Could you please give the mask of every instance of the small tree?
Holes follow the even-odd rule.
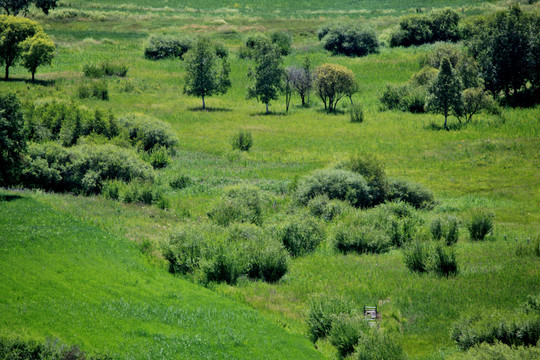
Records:
[[[24,123],[20,103],[15,94],[9,93],[7,94],[0,94],[0,186],[4,186],[16,184],[22,164],[22,157],[26,150],[26,142],[23,129]]]
[[[12,16],[0,15],[0,65],[5,65],[5,79],[9,79],[9,68],[14,65],[21,55],[21,49],[20,44],[28,38],[39,32],[43,31],[42,27],[37,24],[37,22],[24,18],[16,17]]]
[[[36,71],[39,66],[48,64],[50,65],[56,49],[54,44],[48,35],[42,32],[38,32],[33,36],[21,43],[21,48],[22,52],[21,57],[23,66],[28,69],[32,76],[32,81],[34,81]]]
[[[329,113],[334,112],[339,101],[343,96],[347,96],[351,97],[353,93],[357,91],[357,85],[354,78],[354,73],[350,70],[343,66],[335,64],[323,64],[315,69],[315,88],[324,104],[325,108]]]
[[[439,72],[435,80],[428,89],[428,97],[426,106],[429,111],[444,115],[445,119],[444,126],[447,130],[447,119],[452,110],[456,113],[461,113],[462,103],[461,93],[462,87],[461,82],[452,67],[449,60],[446,57],[442,62]]]
[[[0,0],[0,7],[5,11],[7,15],[16,15],[21,12],[26,12],[30,4],[34,4],[37,8],[42,10],[44,14],[48,14],[49,10],[56,8],[57,4],[57,0]]]
[[[255,81],[248,89],[247,98],[255,98],[266,105],[266,113],[269,113],[268,105],[270,101],[277,99],[279,94],[283,87],[283,75],[284,71],[282,65],[282,59],[279,49],[274,45],[265,41],[260,46],[256,47],[254,56],[256,64],[255,69],[250,69],[247,75]]]
[[[286,108],[286,112],[288,113],[290,105],[290,101],[292,96],[292,78],[291,69],[289,66],[283,74],[283,79],[284,77],[283,84],[284,84],[283,91],[285,96]]]
[[[183,92],[189,95],[201,97],[202,101],[202,109],[206,109],[205,102],[205,97],[211,96],[215,94],[223,94],[227,92],[231,85],[229,78],[230,66],[226,57],[222,57],[220,65],[216,54],[215,45],[207,38],[201,37],[195,43],[192,49],[188,51],[184,57],[186,72],[186,83]]]
[[[305,63],[303,68],[299,68],[294,66],[287,68],[288,77],[290,78],[291,84],[292,89],[299,94],[300,98],[301,98],[302,106],[306,106],[306,96],[309,102],[309,92],[312,86],[312,76],[308,58],[307,66]]]

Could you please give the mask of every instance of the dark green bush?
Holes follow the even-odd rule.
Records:
[[[182,274],[191,273],[200,266],[201,259],[205,256],[206,246],[205,234],[209,232],[214,233],[218,231],[214,228],[210,227],[203,228],[194,226],[185,226],[170,233],[168,242],[164,244],[162,252],[164,257],[169,263],[169,271],[172,273],[180,273]]]
[[[438,241],[444,239],[446,244],[446,245],[450,246],[458,242],[459,234],[459,224],[458,220],[454,217],[440,218],[441,217],[435,219],[431,222],[430,229],[434,240]]]
[[[362,360],[405,360],[406,358],[405,354],[400,344],[396,339],[392,338],[382,330],[377,329],[373,329],[361,336],[353,354],[353,359]]]
[[[387,85],[385,90],[379,99],[384,110],[399,110],[414,113],[424,113],[427,93],[424,87],[412,86],[409,84],[398,86]]]
[[[336,347],[340,356],[345,357],[353,353],[356,346],[360,338],[370,331],[370,326],[362,315],[355,314],[351,315],[347,314],[340,314],[335,317],[329,335],[329,342]]]
[[[325,195],[315,197],[308,202],[307,207],[308,211],[314,216],[318,218],[324,219],[326,221],[331,221],[338,217],[348,209],[346,208],[350,208],[350,205],[346,203],[339,200],[331,200]]]
[[[156,146],[143,156],[143,159],[149,163],[154,169],[158,169],[166,167],[171,161],[170,155],[170,151],[166,147],[162,146]]]
[[[44,344],[32,340],[12,339],[2,337],[0,340],[0,359],[7,360],[111,360],[112,358],[106,355],[88,355],[81,351],[79,347],[75,345],[70,347],[59,343],[58,341],[49,341]]]
[[[429,208],[433,206],[434,202],[434,198],[433,194],[430,190],[419,184],[397,179],[389,179],[389,191],[388,200],[401,200],[417,208]]]
[[[177,145],[178,141],[176,136],[168,124],[154,118],[138,114],[130,114],[119,119],[118,124],[121,129],[126,132],[127,136],[132,144],[140,149],[148,152],[157,147],[162,147],[166,148],[170,151],[174,151],[174,147]]]
[[[323,295],[312,298],[309,304],[309,310],[307,314],[308,335],[313,343],[316,343],[318,339],[326,338],[330,334],[335,318],[341,314],[349,315],[352,314],[354,307],[352,303],[342,298],[332,297],[326,295]]]
[[[454,250],[450,248],[445,248],[439,244],[436,248],[434,254],[433,266],[433,270],[440,276],[445,276],[447,277],[455,275],[458,273],[458,266],[456,256]]]
[[[83,72],[85,77],[93,78],[97,78],[107,76],[111,76],[124,77],[127,75],[128,69],[127,65],[118,63],[111,63],[106,61],[98,64],[85,64],[83,67]]]
[[[213,208],[207,215],[219,225],[226,226],[234,222],[240,222],[251,223],[259,225],[262,224],[262,201],[260,193],[257,188],[250,186],[235,186],[227,189],[219,201],[216,202]]]
[[[371,203],[371,199],[370,190],[365,179],[360,175],[351,171],[336,169],[325,169],[316,171],[300,180],[296,193],[296,197],[300,204],[306,205],[312,198],[322,195],[326,195],[330,199],[334,199],[348,201],[352,205],[358,207],[368,207]]]
[[[428,272],[430,268],[431,264],[431,249],[430,244],[425,242],[419,241],[414,241],[403,250],[404,261],[407,268],[411,271],[421,273]]]
[[[171,188],[179,190],[189,187],[193,182],[193,181],[190,177],[186,175],[181,174],[176,176],[171,180],[170,179],[169,185]]]
[[[261,279],[267,282],[275,282],[281,279],[286,273],[288,269],[288,256],[287,252],[281,244],[265,235],[248,239],[243,251],[247,258],[246,271],[247,276],[254,279]]]
[[[113,200],[119,200],[120,198],[120,193],[121,189],[125,186],[125,184],[117,180],[107,180],[109,181],[105,181],[103,185],[101,190],[101,194],[106,198]]]
[[[316,219],[309,216],[298,215],[287,218],[288,219],[278,233],[278,237],[289,252],[294,257],[306,254],[315,250],[325,237],[324,229]]]
[[[98,80],[96,81],[88,81],[80,85],[77,90],[78,96],[81,99],[94,98],[98,100],[109,100],[108,84],[106,80]]]
[[[23,113],[21,110],[21,104],[17,96],[13,93],[0,93],[0,186],[8,186],[16,184],[18,180],[21,171],[22,165],[21,159],[26,151],[27,145],[25,137],[25,132],[23,128]]]
[[[182,58],[185,53],[190,50],[193,44],[193,39],[188,37],[180,38],[175,38],[168,36],[152,35],[149,39],[145,47],[144,54],[145,58],[153,60],[157,60],[171,57]]]
[[[233,150],[248,151],[249,151],[253,144],[253,138],[252,133],[248,131],[240,130],[237,134],[233,136],[232,141],[232,146]]]
[[[493,214],[484,211],[480,211],[473,214],[467,226],[469,233],[471,241],[480,241],[484,240],[489,233],[493,231]]]
[[[354,24],[336,24],[323,27],[318,33],[319,38],[323,43],[324,48],[335,55],[338,54],[349,56],[364,56],[373,53],[378,53],[379,49],[379,43],[376,35],[374,31],[365,27],[359,23]]]
[[[372,227],[364,226],[356,227],[350,224],[342,223],[335,227],[333,243],[335,249],[345,254],[353,252],[360,254],[365,253],[383,253],[388,251],[392,245],[390,237],[382,231]]]
[[[280,51],[280,53],[284,56],[288,55],[291,51],[292,41],[293,43],[293,38],[291,34],[285,31],[277,30],[278,31],[274,31],[269,35],[270,41],[276,45]]]
[[[388,196],[389,188],[384,164],[371,154],[364,155],[354,155],[344,162],[338,165],[337,167],[351,171],[360,174],[367,182],[370,189],[369,191],[371,199],[370,206],[375,206],[385,201]]]

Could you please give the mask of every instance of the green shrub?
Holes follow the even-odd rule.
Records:
[[[193,181],[190,177],[186,175],[181,174],[176,176],[169,182],[169,186],[174,189],[180,190],[186,188],[191,185]]]
[[[446,244],[446,245],[450,246],[458,242],[459,234],[459,223],[457,218],[453,217],[441,218],[440,217],[435,219],[431,222],[430,229],[432,235],[434,240],[438,241],[444,239]]]
[[[208,214],[211,219],[221,226],[227,226],[231,223],[238,222],[252,223],[258,225],[262,224],[262,200],[258,189],[250,186],[235,186],[227,189],[219,201],[216,202],[213,208]]]
[[[474,213],[470,220],[467,227],[469,232],[470,238],[473,241],[480,241],[484,240],[489,233],[493,231],[493,214],[484,211],[481,211]]]
[[[345,254],[352,252],[360,254],[365,253],[383,253],[388,251],[392,245],[391,240],[388,235],[383,232],[372,227],[364,226],[356,227],[349,224],[341,223],[335,228],[334,232],[333,245],[335,249]]]
[[[229,284],[235,284],[240,276],[246,273],[247,268],[247,264],[245,260],[245,255],[235,248],[222,243],[217,243],[212,246],[208,246],[206,250],[207,254],[201,261],[200,266],[203,277],[203,281],[206,283],[211,282],[225,282]]]
[[[275,44],[278,48],[281,54],[284,56],[288,55],[290,53],[293,40],[293,38],[291,34],[285,31],[277,30],[270,33],[269,37],[271,42]]]
[[[103,185],[101,190],[101,194],[106,198],[114,200],[119,200],[120,198],[120,193],[121,189],[125,186],[125,184],[117,180],[107,180],[109,181],[105,181]]]
[[[361,336],[353,354],[353,359],[362,360],[405,360],[406,358],[405,354],[399,342],[388,335],[382,330],[377,329],[373,329],[370,331],[365,333],[364,336]]]
[[[100,80],[96,81],[89,81],[84,83],[79,86],[77,90],[78,96],[81,99],[94,98],[98,100],[109,100],[108,85],[106,80]]]
[[[314,197],[322,195],[326,195],[330,199],[334,199],[348,201],[354,206],[359,207],[368,207],[371,203],[370,190],[365,179],[360,175],[351,171],[336,169],[317,170],[316,171],[300,180],[296,193],[296,197],[299,203],[305,205]]]
[[[403,93],[405,88],[403,87],[394,86],[387,84],[385,89],[379,100],[381,102],[383,109],[390,110],[401,110],[401,100],[404,94]]]
[[[345,212],[351,206],[346,203],[339,200],[329,200],[326,195],[322,195],[315,197],[308,202],[307,207],[308,211],[314,216],[322,219],[326,221],[331,221],[338,217]]]
[[[268,237],[268,235],[264,234],[250,238],[245,240],[246,244],[243,251],[247,256],[246,273],[248,277],[255,279],[260,279],[271,283],[280,280],[286,273],[288,269],[288,254],[284,247],[276,241]],[[252,225],[256,229],[261,229],[256,227]]]
[[[232,139],[232,146],[233,150],[248,151],[249,151],[253,144],[253,138],[251,132],[242,130],[240,130]]]
[[[156,146],[143,157],[154,169],[158,169],[166,167],[170,163],[171,159],[169,154],[169,150],[163,146]]]
[[[153,60],[157,60],[171,57],[182,58],[185,53],[193,46],[193,39],[188,37],[180,38],[174,38],[169,36],[151,35],[145,47],[144,54],[145,58]]]
[[[410,245],[406,247],[403,251],[404,260],[405,264],[409,270],[414,272],[421,273],[428,272],[430,268],[431,249],[430,244],[425,242],[419,241],[413,241]]]
[[[359,104],[353,104],[350,108],[349,112],[350,114],[350,121],[353,123],[362,123],[364,120],[364,114],[362,106]]]
[[[439,244],[436,248],[434,254],[433,266],[433,270],[440,276],[445,276],[447,277],[455,275],[458,273],[458,266],[456,256],[454,250],[449,248],[445,248]]]
[[[118,125],[122,130],[126,132],[127,136],[132,144],[140,149],[148,152],[157,147],[163,147],[172,152],[178,141],[176,136],[168,124],[148,116],[137,114],[131,114],[118,119]]]
[[[434,198],[433,194],[430,190],[419,184],[405,181],[406,180],[389,179],[389,191],[388,200],[400,200],[410,204],[417,208],[429,208],[433,206],[434,202]]]
[[[365,56],[372,53],[379,53],[379,43],[376,35],[374,31],[357,22],[356,24],[336,24],[324,27],[318,33],[319,38],[323,43],[324,48],[329,51],[334,55],[339,54],[349,56]]]
[[[325,295],[321,295],[311,299],[309,305],[309,310],[307,314],[308,335],[313,343],[316,343],[318,339],[326,338],[331,332],[333,323],[336,317],[341,314],[352,314],[353,309],[354,307],[352,303],[342,298],[332,297]]]
[[[370,324],[364,319],[363,315],[357,315],[341,314],[336,316],[332,323],[332,326],[329,335],[329,342],[336,347],[340,356],[345,357],[353,353],[354,349],[360,338],[370,331]]]
[[[293,257],[304,255],[315,250],[325,237],[324,229],[317,220],[309,216],[296,215],[298,216],[291,216],[283,225],[278,234],[279,238],[285,247]]]
[[[169,239],[163,246],[162,252],[164,257],[169,263],[169,272],[182,274],[191,273],[200,266],[201,260],[205,254],[205,241],[204,234],[207,232],[216,232],[213,228],[203,228],[195,226],[185,226],[171,232]]]
[[[491,344],[483,343],[470,349],[466,352],[459,352],[449,357],[448,360],[491,360],[495,359],[500,360],[535,360],[540,358],[540,347],[509,346],[499,342],[494,343],[496,344]]]
[[[0,359],[11,360],[92,360],[111,360],[112,358],[106,355],[96,355],[90,356],[81,351],[78,346],[74,345],[70,347],[62,344],[57,341],[48,341],[44,344],[31,340],[13,339],[2,337],[0,340]]]
[[[385,201],[388,195],[389,188],[384,164],[371,154],[367,154],[365,155],[354,155],[344,162],[337,165],[337,168],[341,168],[360,174],[367,182],[370,189],[369,191],[371,199],[370,205],[373,206],[377,205]]]
[[[85,77],[94,78],[98,78],[106,76],[111,76],[124,77],[127,75],[128,69],[127,65],[118,63],[102,62],[99,64],[85,64],[83,67],[83,72]]]

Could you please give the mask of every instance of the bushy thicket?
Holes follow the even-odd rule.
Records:
[[[470,349],[467,351],[454,354],[447,359],[449,360],[491,360],[495,359],[500,360],[535,360],[540,358],[540,347],[509,346],[497,341],[494,345],[483,343]]]
[[[253,138],[252,133],[248,131],[241,130],[236,134],[234,135],[231,142],[233,150],[248,151],[249,151],[253,144]]]
[[[353,24],[334,24],[325,26],[318,31],[318,39],[323,42],[324,48],[336,55],[339,54],[349,56],[364,56],[373,53],[378,53],[379,49],[379,43],[376,35],[374,31],[359,23]]]
[[[334,230],[333,244],[336,250],[345,254],[352,252],[360,254],[365,253],[383,253],[389,250],[392,245],[390,237],[383,231],[370,226],[357,226],[347,223],[339,223]]]
[[[285,56],[290,53],[293,40],[293,38],[291,34],[285,31],[278,30],[268,34],[258,33],[247,37],[243,46],[239,50],[239,55],[241,59],[252,59],[257,48],[269,48],[268,45],[272,44],[277,47],[281,55]]]
[[[386,110],[399,110],[414,113],[424,113],[427,93],[425,89],[421,87],[415,87],[410,84],[402,85],[401,86],[387,85],[379,100],[382,104],[382,108]]]
[[[270,282],[278,281],[287,272],[288,264],[288,256],[283,246],[269,236],[266,231],[252,224],[235,224],[226,229],[214,225],[202,224],[200,225],[185,226],[172,233],[168,241],[163,248],[164,257],[169,263],[169,271],[173,273],[192,274],[202,282],[226,282],[233,285],[241,275]]]
[[[109,100],[109,95],[108,84],[106,80],[95,80],[91,81],[87,81],[80,85],[77,89],[77,96],[81,99],[93,98],[99,100]]]
[[[366,333],[364,336],[360,337],[352,358],[356,360],[404,360],[407,358],[401,346],[398,341],[387,334],[382,330],[374,329],[371,331]]]
[[[362,314],[340,314],[335,317],[332,323],[332,326],[328,337],[331,344],[335,346],[340,356],[345,357],[353,353],[355,347],[359,341],[359,339],[368,336],[367,334],[371,331],[370,326]]]
[[[449,246],[457,243],[459,236],[459,222],[457,218],[453,217],[449,217],[443,218],[439,217],[434,219],[431,223],[430,228],[433,239],[437,241],[442,240]]]
[[[536,313],[528,315],[519,312],[507,313],[481,313],[468,317],[463,318],[454,325],[452,331],[452,338],[461,349],[465,350],[484,343],[492,344],[498,341],[504,344],[512,346],[535,346],[540,338],[540,315]]]
[[[126,132],[126,136],[134,147],[148,152],[160,147],[163,147],[174,153],[174,147],[177,145],[178,141],[176,136],[168,124],[151,117],[139,114],[129,114],[119,119],[118,124],[121,129]]]
[[[84,352],[76,345],[70,346],[63,345],[56,341],[50,341],[43,343],[30,340],[17,339],[13,339],[2,337],[0,340],[0,359],[11,360],[98,360],[108,360],[113,358],[106,355],[89,355]]]
[[[241,185],[228,188],[223,195],[214,205],[212,209],[208,214],[210,218],[219,225],[225,226],[235,222],[250,223],[260,225],[262,224],[263,206],[260,192],[256,187]]]
[[[321,195],[313,198],[307,203],[307,208],[311,215],[322,219],[327,221],[331,221],[337,218],[344,213],[350,210],[350,204],[343,201],[337,200],[330,200],[327,195]]]
[[[334,297],[326,295],[321,295],[315,297],[310,300],[307,316],[308,334],[312,342],[316,343],[318,339],[326,338],[331,332],[334,321],[338,315],[342,314],[349,315],[353,313],[354,305],[349,301],[343,298]]]
[[[325,236],[324,227],[315,218],[302,214],[290,216],[277,230],[276,236],[293,257],[300,256],[314,251],[320,243],[324,240]]]
[[[433,193],[428,189],[420,184],[398,179],[389,179],[389,193],[388,200],[401,200],[417,208],[429,208],[433,206],[435,201]]]
[[[131,150],[122,148],[112,145],[85,145],[65,148],[56,143],[30,144],[21,178],[21,182],[24,186],[32,188],[39,188],[56,191],[68,191],[93,194],[99,193],[105,181],[114,179],[126,182],[136,179],[147,181],[153,180],[154,174],[150,166],[144,162]]]
[[[448,248],[439,243],[435,244],[428,241],[417,240],[412,242],[404,249],[403,254],[405,264],[410,271],[420,273],[433,272],[440,276],[444,276],[448,277],[458,274],[458,264],[455,252],[452,248]]]
[[[114,200],[118,200],[127,203],[155,204],[160,208],[164,209],[169,207],[169,203],[162,188],[156,184],[149,181],[142,181],[137,179],[128,183],[118,180],[110,180],[104,181],[101,190],[101,194],[106,198]]]
[[[460,17],[457,13],[450,9],[446,9],[429,15],[415,15],[402,18],[399,25],[399,29],[392,34],[390,41],[390,47],[418,45],[440,41],[457,41],[461,38],[459,26]]]
[[[481,241],[485,239],[487,235],[493,231],[493,214],[485,211],[478,211],[473,214],[467,226],[468,232],[469,230],[470,240],[475,241]]]
[[[127,76],[128,68],[126,64],[118,63],[113,63],[106,61],[104,61],[97,64],[85,64],[83,67],[83,73],[85,77],[92,78],[98,78],[106,76],[112,76],[123,77]]]
[[[158,60],[166,58],[175,57],[181,59],[186,52],[191,49],[194,41],[191,37],[176,38],[171,36],[157,35],[152,35],[148,40],[144,50],[144,54],[145,58],[153,60]]]

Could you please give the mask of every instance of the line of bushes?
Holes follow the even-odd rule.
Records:
[[[108,61],[104,61],[99,63],[85,64],[83,67],[83,73],[85,77],[92,78],[98,78],[106,76],[111,76],[124,77],[127,75],[128,69],[127,65],[122,63],[112,63]]]
[[[82,351],[77,345],[67,346],[55,341],[48,340],[47,342],[43,343],[31,340],[16,339],[3,337],[0,340],[0,359],[13,360],[94,360],[109,360],[113,358],[107,355],[89,355]]]

